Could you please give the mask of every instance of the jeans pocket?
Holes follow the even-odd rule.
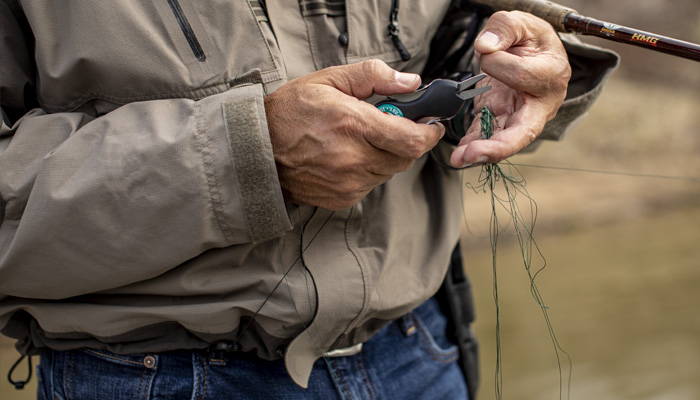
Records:
[[[447,325],[445,316],[441,314],[436,305],[430,304],[426,304],[413,312],[412,315],[417,331],[419,338],[421,348],[435,361],[443,363],[451,363],[457,360],[459,356],[459,351],[456,345],[448,340],[445,330]]]
[[[105,351],[87,349],[63,352],[59,352],[64,359],[62,364],[63,390],[65,394],[65,400],[112,400],[145,399],[150,398],[151,388],[157,366],[157,356],[143,355],[120,355]]]

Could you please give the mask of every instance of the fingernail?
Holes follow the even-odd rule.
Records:
[[[466,167],[471,166],[477,164],[483,164],[487,162],[488,161],[488,157],[484,155],[482,155],[473,160],[464,160],[464,164],[463,167]]]
[[[481,34],[477,40],[480,47],[489,49],[493,50],[497,50],[500,42],[500,38],[494,32],[486,31]]]
[[[394,73],[394,79],[401,84],[405,86],[411,86],[415,85],[416,82],[420,80],[420,76],[416,74],[408,73],[404,73],[396,71]]]
[[[457,168],[463,167],[463,159],[465,151],[467,146],[460,146],[455,149],[451,157],[451,165]]]

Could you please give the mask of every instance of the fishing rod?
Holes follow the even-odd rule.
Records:
[[[672,55],[700,62],[700,45],[672,38],[580,15],[577,11],[553,2],[542,0],[470,0],[470,3],[487,7],[495,11],[511,11],[516,10],[528,12],[548,22],[559,32],[567,33],[571,32],[584,35],[596,36],[605,39],[641,47],[647,49]]]

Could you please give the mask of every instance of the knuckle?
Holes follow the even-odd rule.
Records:
[[[541,79],[533,79],[533,76],[530,65],[527,63],[522,63],[512,70],[512,78],[515,82],[530,83],[536,83],[541,81]]]
[[[538,23],[543,20],[530,13],[517,10],[512,11],[508,12],[510,18],[514,21],[518,21],[519,23],[523,23],[527,21],[529,23]]]
[[[571,69],[568,62],[551,63],[551,70],[546,75],[550,77],[547,79],[540,78],[539,81],[543,83],[541,89],[543,93],[548,93],[557,98],[561,97],[562,99],[565,97],[571,75]]]
[[[355,173],[366,165],[365,157],[359,152],[351,152],[344,156],[342,160],[338,163],[340,168],[342,169],[341,173],[348,174],[346,175],[350,176]]]
[[[525,131],[525,136],[527,140],[527,144],[529,144],[535,141],[538,135],[539,131],[539,130],[533,127],[528,127]]]
[[[504,23],[510,20],[511,19],[514,12],[504,11],[498,11],[491,15],[490,20],[491,22],[500,23]]]
[[[443,123],[438,123],[433,126],[435,126],[434,135],[435,135],[433,139],[432,144],[435,144],[444,136],[446,129]]]
[[[420,158],[426,151],[426,147],[424,143],[424,138],[413,138],[408,144],[406,148],[408,154],[411,158],[416,159]]]
[[[538,31],[550,31],[554,34],[554,30],[550,24],[541,18],[534,15],[530,13],[516,10],[510,12],[513,24],[514,22],[530,29],[534,29]]]
[[[337,114],[331,116],[332,120],[336,121],[336,128],[339,132],[351,137],[356,135],[356,133],[363,131],[363,120],[359,118],[352,114],[344,112],[338,112]]]
[[[563,91],[566,91],[569,82],[572,74],[572,70],[568,60],[563,60],[561,64],[561,70],[560,68],[559,78],[557,81],[559,85],[558,88]]]
[[[353,197],[355,196],[364,189],[364,185],[358,181],[353,179],[348,179],[344,181],[346,182],[341,183],[339,188],[343,197]]]
[[[382,70],[383,70],[388,66],[384,62],[378,59],[370,59],[361,62],[361,68],[364,75],[368,77],[375,77],[381,74]]]
[[[495,13],[491,16],[491,20],[496,24],[506,30],[515,26],[522,24],[522,16],[520,16],[518,11],[500,11]]]

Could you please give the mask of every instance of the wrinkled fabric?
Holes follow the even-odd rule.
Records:
[[[386,32],[392,0],[346,0],[344,8],[312,6],[286,0],[250,1],[89,1],[9,0],[0,3],[0,276],[0,327],[4,334],[18,339],[22,350],[92,348],[121,354],[205,348],[218,341],[231,342],[266,359],[285,358],[285,367],[295,382],[305,386],[315,362],[327,350],[366,341],[390,321],[412,310],[438,290],[459,235],[461,216],[459,176],[427,155],[376,189],[353,208],[335,212],[284,202],[275,168],[263,98],[289,80],[324,67],[377,58],[402,71],[419,72],[425,67],[430,41],[445,15],[449,0],[402,2],[399,17],[401,39],[413,58],[404,62]],[[572,42],[567,49],[582,62],[574,65],[576,85],[562,111],[562,119],[551,123],[546,137],[557,138],[594,98],[604,77],[617,60],[610,53]]]

